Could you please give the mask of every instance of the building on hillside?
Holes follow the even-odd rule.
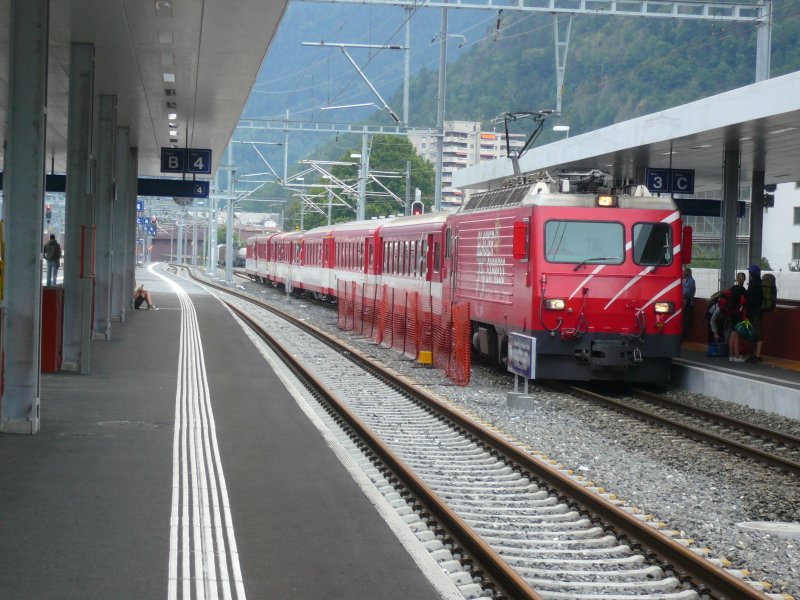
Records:
[[[452,178],[455,171],[486,161],[507,156],[505,133],[501,133],[482,131],[480,122],[464,121],[445,121],[442,172],[442,203],[443,207],[460,205],[465,198],[461,190],[452,187]],[[420,156],[434,163],[436,162],[437,142],[435,135],[415,135],[409,134],[408,138]],[[510,134],[510,144],[512,149],[521,149],[526,137],[522,134]]]

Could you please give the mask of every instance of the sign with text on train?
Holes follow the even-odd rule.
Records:
[[[646,186],[651,193],[694,194],[694,185],[695,171],[691,169],[648,168],[645,171]]]
[[[144,209],[144,201],[142,200],[137,200],[136,203],[136,208],[137,212],[142,212]]]
[[[211,174],[212,150],[210,149],[176,148],[167,148],[161,147],[161,172],[166,173]]]

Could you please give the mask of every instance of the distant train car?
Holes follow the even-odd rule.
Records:
[[[238,268],[246,266],[246,247],[238,249],[234,248],[234,258],[232,266]],[[219,244],[217,247],[217,263],[220,268],[226,267],[226,259],[227,251],[226,244]]]
[[[595,170],[550,175],[543,173],[514,178],[499,189],[473,194],[457,212],[348,223],[301,232],[275,234],[263,240],[265,261],[257,263],[259,241],[253,241],[253,278],[323,297],[350,295],[352,289],[364,289],[373,301],[385,294],[414,292],[429,316],[457,305],[469,305],[474,350],[501,363],[507,360],[510,333],[521,333],[536,339],[537,376],[544,378],[582,380],[668,381],[671,359],[679,355],[682,321],[682,265],[691,261],[691,229],[683,227],[676,205],[670,198],[623,194],[612,188],[609,174]]]

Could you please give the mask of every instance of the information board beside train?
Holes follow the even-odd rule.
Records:
[[[507,364],[508,371],[527,379],[535,379],[536,365],[536,338],[512,332],[509,334],[508,353],[508,360]]]

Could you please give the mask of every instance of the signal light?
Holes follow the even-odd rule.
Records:
[[[157,219],[154,215],[152,218],[151,216],[151,223],[152,225],[156,225],[157,223]]]
[[[52,217],[52,207],[49,203],[45,208],[45,218],[48,225],[51,221]]]
[[[424,214],[424,203],[420,200],[415,200],[411,206],[411,214],[415,216]]]

